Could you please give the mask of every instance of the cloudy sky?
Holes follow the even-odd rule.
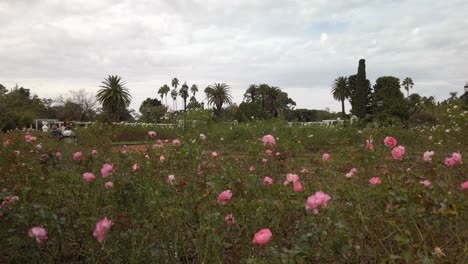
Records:
[[[137,109],[145,97],[157,97],[158,88],[176,76],[181,82],[198,85],[200,90],[213,82],[224,82],[231,85],[235,102],[240,103],[248,84],[266,83],[281,87],[297,104],[297,108],[304,108],[340,110],[340,103],[333,100],[330,94],[330,87],[335,77],[356,74],[359,58],[366,58],[367,75],[373,84],[379,76],[412,77],[415,83],[414,92],[441,100],[446,98],[453,91],[463,92],[463,87],[468,77],[468,0],[423,0],[419,1],[353,0],[334,1],[322,0],[232,0],[27,0],[0,0],[0,83],[10,88],[16,84],[29,88],[39,96],[53,98],[70,90],[85,89],[91,92],[96,92],[101,81],[110,74],[123,76],[133,97],[132,108]],[[196,98],[204,99],[202,92]]]

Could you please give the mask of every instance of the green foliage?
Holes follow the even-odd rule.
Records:
[[[346,118],[344,101],[349,98],[351,94],[350,91],[347,77],[339,77],[335,79],[335,80],[332,87],[332,94],[334,99],[342,102],[342,116],[344,120]]]
[[[232,97],[230,93],[230,86],[225,83],[214,83],[213,85],[209,85],[204,91],[206,95],[207,99],[208,105],[214,105],[217,114],[221,111],[223,105],[232,103]]]
[[[385,120],[391,118],[399,118],[400,120],[404,120],[408,118],[409,114],[408,103],[405,101],[404,96],[400,89],[400,83],[398,78],[390,76],[385,76],[377,79],[374,86],[373,101],[372,110],[373,108],[374,117],[376,118]],[[382,106],[378,106],[378,102],[382,102]]]
[[[363,119],[367,117],[370,113],[371,101],[372,90],[369,79],[366,79],[365,60],[361,59],[359,62],[358,70],[354,85],[354,78],[350,81],[352,82],[351,87],[351,93],[352,97],[351,101],[352,105],[352,113],[358,117],[358,118]]]
[[[108,112],[113,122],[118,122],[118,113],[129,106],[132,98],[130,94],[129,95],[129,90],[125,87],[125,83],[120,76],[114,75],[110,75],[102,82],[101,89],[97,93],[97,97],[98,101],[102,104],[105,111]]]

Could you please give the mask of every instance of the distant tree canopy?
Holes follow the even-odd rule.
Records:
[[[352,108],[352,113],[359,118],[364,119],[367,115],[371,113],[371,102],[372,88],[370,82],[366,77],[365,60],[361,59],[359,62],[358,71],[356,77],[352,76],[349,77],[350,87],[351,102]]]
[[[372,109],[373,107],[373,112],[377,115],[388,117],[398,117],[401,119],[407,119],[409,115],[408,107],[408,103],[405,101],[404,96],[400,89],[400,81],[398,78],[391,76],[385,76],[377,79],[374,87],[373,100]]]
[[[332,113],[326,110],[302,109],[294,109],[294,110],[288,112],[287,119],[288,121],[303,122],[318,122],[324,120],[328,120],[335,119],[339,117],[340,117],[340,113]]]
[[[139,108],[139,112],[141,113],[141,117],[140,119],[141,121],[158,122],[159,119],[165,115],[167,111],[167,107],[163,105],[161,101],[156,98],[146,98],[141,104]]]

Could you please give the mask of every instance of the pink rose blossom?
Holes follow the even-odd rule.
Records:
[[[427,162],[433,161],[432,160],[432,156],[434,155],[434,151],[426,151],[423,155],[423,160]]]
[[[77,161],[81,159],[82,155],[82,154],[81,150],[80,152],[76,152],[72,154],[73,160]]]
[[[354,174],[350,172],[349,172],[345,174],[346,179],[347,178],[351,178]]]
[[[388,169],[385,167],[383,168],[382,169],[382,174],[386,175],[388,173]]]
[[[36,144],[36,149],[41,150],[42,148],[42,144],[38,144],[37,146]]]
[[[114,172],[113,165],[109,164],[108,164],[107,163],[102,166],[101,171],[102,177],[106,178],[107,177]]]
[[[95,149],[94,148],[91,152],[91,155],[95,156],[98,155],[98,151]]]
[[[272,154],[272,150],[268,149],[264,152],[269,156],[273,155]]]
[[[388,136],[384,139],[384,142],[385,146],[390,147],[388,148],[392,148],[396,146],[397,142],[395,138]]]
[[[390,212],[392,209],[392,205],[391,204],[387,204],[385,210],[385,211]]]
[[[399,146],[394,148],[393,148],[392,152],[391,152],[394,159],[398,160],[402,160],[402,159],[405,154],[405,148],[403,146]]]
[[[263,164],[267,163],[267,159],[266,158],[262,158],[262,163],[265,163]]]
[[[315,193],[315,194],[308,197],[306,203],[306,210],[313,210],[314,214],[318,214],[319,212],[318,208],[321,206],[326,206],[329,201],[331,200],[331,196],[328,195],[321,191],[319,191]]]
[[[266,145],[273,147],[276,145],[276,141],[274,137],[271,135],[265,135],[264,137],[263,135],[262,141],[264,146],[268,146]]]
[[[37,243],[41,243],[47,240],[48,238],[46,229],[45,229],[41,227],[34,227],[30,229],[28,233],[31,238],[35,238],[37,242]]]
[[[305,174],[308,173],[308,170],[305,168],[301,169],[300,172],[301,174]]]
[[[154,131],[149,131],[148,134],[150,137],[154,137],[158,134]]]
[[[218,155],[218,153],[216,152],[212,152],[211,155],[211,157],[217,157]]]
[[[456,164],[461,163],[461,158],[462,158],[460,153],[459,152],[455,152],[452,154],[452,158],[453,160]]]
[[[288,175],[287,173],[285,185],[289,184],[290,182],[294,182],[293,183],[297,181],[299,181],[299,177],[298,175],[289,173]]]
[[[163,162],[165,161],[165,158],[162,154],[160,157],[160,161]]]
[[[273,183],[273,182],[272,178],[271,178],[267,176],[265,178],[264,176],[263,183],[265,184],[269,187],[271,187]]]
[[[463,190],[464,190],[468,189],[468,181],[463,182],[460,186],[460,189]]]
[[[61,158],[62,157],[62,153],[58,151],[56,152],[55,153],[55,157],[57,158]]]
[[[353,168],[350,169],[351,174],[352,173],[356,173],[357,171],[357,169],[353,167]]]
[[[255,166],[251,165],[253,166],[250,166],[249,170],[252,172],[255,171]]]
[[[114,185],[113,186],[113,182],[110,181],[105,183],[105,188],[110,189],[112,189]]]
[[[226,190],[219,194],[219,196],[217,198],[218,203],[220,203],[224,205],[226,205],[228,201],[232,198],[232,194],[231,190]]]
[[[325,153],[324,155],[323,153],[322,160],[326,162],[329,160],[330,156],[328,153]]]
[[[139,170],[139,165],[135,163],[135,164],[132,165],[132,169],[134,173],[136,171]]]
[[[106,233],[110,228],[112,224],[112,221],[108,220],[106,216],[105,218],[97,222],[96,225],[93,235],[97,240],[100,244],[101,243],[104,241]]]
[[[265,244],[270,240],[272,236],[272,232],[268,229],[262,229],[255,234],[253,239],[253,243],[260,245],[264,245]]]
[[[429,187],[431,185],[431,181],[427,180],[423,180],[425,181],[420,181],[420,183],[426,187]]]
[[[177,139],[173,140],[172,144],[175,146],[180,146],[181,145],[181,141]]]
[[[381,184],[381,179],[378,177],[374,177],[370,179],[369,182],[371,185]]]
[[[2,203],[1,202],[0,208],[5,208],[9,207],[9,205],[19,200],[19,197],[18,196],[8,195]]]
[[[293,190],[296,192],[302,192],[303,188],[303,187],[300,181],[297,181],[293,182]]]
[[[172,184],[173,184],[173,183],[175,180],[175,176],[173,175],[169,175],[167,179],[167,183]]]
[[[233,214],[230,214],[226,215],[224,219],[227,225],[231,226],[235,223],[233,223],[234,217],[233,219]]]
[[[445,158],[444,162],[447,167],[451,167],[455,165],[456,164],[455,160],[451,157],[446,157],[448,158]]]
[[[92,173],[87,172],[82,175],[84,180],[88,182],[91,182],[95,180],[95,175]]]

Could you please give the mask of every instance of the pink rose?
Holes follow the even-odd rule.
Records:
[[[227,225],[231,226],[235,223],[233,223],[234,217],[233,219],[233,214],[230,214],[226,215],[224,219]]]
[[[351,178],[354,174],[355,173],[349,172],[345,174],[346,179],[347,178]]]
[[[353,168],[350,169],[350,172],[353,173],[353,174],[357,172],[357,169],[353,167]]]
[[[262,229],[255,234],[253,239],[253,243],[260,245],[264,245],[265,244],[270,240],[272,236],[272,232],[268,229]]]
[[[98,151],[94,149],[94,150],[91,151],[91,153],[93,156],[98,155]]]
[[[460,153],[459,152],[455,152],[452,154],[452,158],[455,163],[456,164],[461,163],[461,158],[462,158]]]
[[[392,148],[395,146],[396,146],[397,142],[395,138],[388,136],[384,139],[384,142],[385,146]]]
[[[423,180],[425,181],[421,181],[419,182],[425,186],[425,187],[429,187],[431,185],[431,181],[427,180]]]
[[[399,146],[394,148],[393,148],[392,152],[391,152],[394,159],[398,160],[402,160],[403,157],[405,153],[405,148],[403,146]]]
[[[110,228],[112,224],[112,221],[108,220],[106,216],[105,218],[97,222],[96,225],[93,235],[97,240],[100,244],[101,243],[104,241],[105,236],[107,232]]]
[[[172,184],[173,184],[173,183],[175,180],[175,176],[173,175],[169,175],[167,179],[167,183]]]
[[[252,172],[255,171],[255,166],[251,165],[253,166],[250,166],[249,170]]]
[[[162,154],[160,157],[160,161],[163,162],[165,161],[165,158]]]
[[[297,181],[293,182],[293,190],[296,192],[302,192],[303,188],[303,187],[300,181]]]
[[[158,134],[154,131],[149,131],[148,134],[150,137],[154,137]]]
[[[95,180],[95,175],[92,173],[87,172],[82,175],[84,180],[88,182],[91,182]]]
[[[285,185],[289,184],[290,182],[294,182],[293,183],[297,181],[299,181],[299,177],[298,175],[289,173],[288,175],[287,173]]]
[[[463,182],[460,186],[461,190],[465,190],[468,189],[468,181]]]
[[[212,152],[211,155],[211,157],[217,157],[218,155],[218,153],[216,152]]]
[[[266,158],[262,158],[262,163],[265,163],[263,164],[267,163],[267,159]]]
[[[80,152],[76,152],[72,154],[73,160],[77,161],[81,159],[82,155],[82,154],[81,150]]]
[[[180,146],[181,145],[181,141],[177,139],[173,140],[172,144],[175,146]]]
[[[101,171],[102,177],[106,178],[107,177],[114,172],[113,167],[113,165],[109,164],[108,165],[107,163],[102,166]]]
[[[325,163],[326,162],[329,160],[330,156],[328,153],[324,153],[326,154],[323,154],[322,159]]]
[[[138,170],[139,170],[139,165],[135,163],[135,164],[132,165],[132,169],[134,172]]]
[[[61,158],[62,157],[62,153],[58,151],[55,153],[55,157],[57,158]]]
[[[109,182],[111,181],[105,183],[105,188],[109,189],[113,188],[114,184],[113,186],[113,182]]]
[[[220,203],[224,205],[226,205],[228,201],[232,198],[232,194],[231,190],[226,190],[219,194],[219,196],[217,198],[218,203]]]
[[[269,156],[273,155],[272,154],[272,150],[268,149],[264,152]]]
[[[301,169],[300,172],[301,174],[305,174],[308,173],[308,170],[305,168]]]
[[[276,145],[276,141],[274,137],[271,135],[265,135],[264,137],[263,135],[262,141],[264,146],[268,146],[266,145],[273,147]]]
[[[378,177],[374,177],[370,179],[369,182],[371,185],[381,184],[381,179]]]
[[[434,155],[434,151],[426,151],[423,155],[423,157],[424,161],[429,162],[432,160],[432,156]]]
[[[446,157],[448,158],[445,158],[444,162],[447,167],[451,167],[456,164],[455,160],[451,157]]]
[[[46,229],[45,229],[41,227],[34,227],[30,229],[28,233],[31,238],[35,238],[38,243],[41,243],[48,239],[47,233]]]
[[[273,182],[272,178],[271,178],[267,176],[265,178],[264,176],[263,183],[265,184],[269,187],[271,187],[273,183]]]
[[[315,193],[315,194],[308,197],[306,203],[306,210],[308,210],[312,209],[314,212],[314,214],[318,214],[319,212],[318,208],[321,206],[326,206],[329,201],[330,201],[331,197],[331,196],[328,195],[321,191],[319,191]]]

